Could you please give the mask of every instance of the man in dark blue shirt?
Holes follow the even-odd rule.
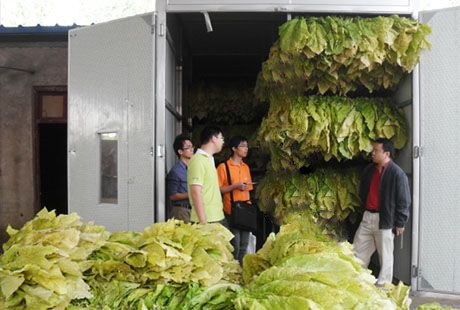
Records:
[[[188,163],[194,153],[194,147],[189,136],[181,134],[175,138],[173,145],[174,150],[179,159],[179,161],[172,167],[167,176],[167,194],[170,201],[170,213],[169,217],[184,221],[186,223],[190,223],[190,214],[191,208],[187,191],[187,169]]]

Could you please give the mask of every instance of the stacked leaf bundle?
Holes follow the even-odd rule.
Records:
[[[221,225],[196,225],[186,224],[181,221],[171,220],[164,223],[157,223],[145,228],[143,233],[127,232],[120,232],[112,234],[106,244],[92,254],[88,259],[93,262],[91,272],[94,277],[101,277],[107,280],[121,276],[119,271],[127,271],[122,274],[127,277],[117,279],[146,283],[150,281],[184,283],[193,282],[208,286],[223,280],[239,283],[240,265],[233,258],[230,241],[234,236]]]
[[[91,298],[90,287],[83,281],[82,273],[89,267],[87,257],[95,250],[104,244],[109,235],[103,227],[94,225],[90,223],[85,225],[76,214],[56,216],[54,211],[49,213],[44,209],[38,213],[34,219],[25,224],[23,228],[18,231],[8,227],[7,231],[11,238],[3,246],[4,253],[0,258],[0,309],[23,309],[27,308],[40,309],[65,309],[70,303],[72,299]]]
[[[109,283],[91,282],[92,289],[97,292],[96,297],[90,300],[74,300],[68,309],[72,310],[95,309],[93,310],[106,309],[151,309],[174,310],[179,309],[183,310],[194,309],[234,309],[233,305],[237,292],[241,290],[241,286],[237,284],[227,283],[218,283],[208,287],[201,286],[197,283],[177,284],[173,283],[165,284],[159,283],[155,285],[139,285],[138,283],[113,280]]]
[[[409,289],[401,283],[397,286],[387,285],[387,293],[373,285],[376,280],[371,274],[369,270],[362,268],[359,261],[355,258],[350,243],[338,243],[320,233],[316,227],[302,223],[302,218],[281,227],[277,235],[270,235],[262,249],[255,254],[245,255],[243,265],[243,276],[245,284],[244,290],[239,293],[235,303],[236,309],[376,309],[409,309],[410,301],[408,297]]]
[[[378,138],[385,138],[392,139],[396,148],[400,149],[405,145],[407,138],[405,118],[401,110],[392,105],[389,100],[380,98],[357,98],[312,96],[306,97],[298,96],[293,99],[273,98],[268,116],[263,121],[258,133],[258,138],[262,144],[270,149],[271,153],[272,169],[277,170],[295,170],[303,166],[308,166],[313,155],[318,156],[328,162],[332,157],[339,161],[346,159],[351,159],[370,152],[372,149],[371,140]]]
[[[327,16],[319,17],[296,18],[283,24],[279,30],[279,40],[272,46],[268,60],[264,63],[256,85],[256,95],[263,100],[267,100],[269,92],[282,92],[289,96],[302,94],[306,91],[311,90],[321,94],[329,93],[344,95],[363,86],[370,92],[383,88],[388,89],[393,87],[399,83],[403,75],[411,71],[418,61],[421,50],[431,47],[426,37],[431,31],[430,27],[411,19],[397,16],[367,18],[357,17],[342,17]]]
[[[260,209],[264,212],[271,214],[279,224],[284,224],[289,223],[294,214],[300,214],[305,221],[321,228],[324,233],[335,235],[340,234],[340,227],[339,223],[345,220],[350,214],[354,214],[359,209],[360,201],[358,190],[359,184],[359,171],[355,168],[347,169],[319,169],[312,174],[304,175],[297,173],[287,173],[269,172],[259,185],[257,189],[257,195]]]
[[[107,243],[88,257],[93,266],[85,273],[86,279],[92,288],[94,298],[86,301],[78,301],[75,305],[107,306],[117,309],[139,309],[143,307],[152,308],[153,305],[167,309],[194,309],[214,305],[221,308],[230,307],[236,291],[240,289],[241,271],[239,264],[233,257],[229,240],[234,236],[221,225],[193,225],[171,220],[165,223],[154,224],[146,228],[143,233],[123,232],[113,233]]]
[[[222,309],[233,308],[233,299],[240,288],[241,269],[238,262],[232,258],[230,241],[232,234],[220,225],[192,225],[177,221],[155,224],[145,229],[143,233],[127,232],[107,233],[103,227],[90,224],[84,225],[76,214],[56,216],[54,212],[48,212],[44,209],[20,230],[8,229],[11,238],[4,246],[4,253],[0,258],[0,309],[22,309],[26,308],[41,309],[100,309],[107,307],[114,309],[139,309],[159,307],[163,309],[194,309],[211,308]]]

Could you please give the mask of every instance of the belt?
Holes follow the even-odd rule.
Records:
[[[191,205],[189,204],[175,204],[177,205],[173,205],[173,207],[180,207],[185,208],[191,210]]]
[[[367,211],[371,213],[379,213],[379,210],[378,209],[374,210],[371,210],[367,209],[364,211]]]

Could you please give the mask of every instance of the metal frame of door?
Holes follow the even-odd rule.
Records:
[[[426,251],[443,252],[442,247],[454,247],[453,255],[455,258],[455,247],[458,242],[441,239],[436,241],[431,239],[430,229],[440,231],[444,228],[446,223],[433,223],[432,218],[429,224],[426,220],[426,214],[433,212],[434,208],[441,208],[444,212],[450,206],[430,203],[426,191],[431,190],[427,186],[427,180],[435,179],[437,183],[442,183],[439,173],[442,173],[443,166],[435,167],[423,166],[433,164],[432,158],[436,155],[434,147],[429,138],[430,132],[439,129],[426,126],[437,116],[430,113],[428,107],[434,106],[435,113],[446,113],[443,118],[437,121],[440,126],[447,126],[458,127],[458,123],[449,121],[449,115],[456,115],[455,111],[443,111],[446,98],[439,97],[436,101],[430,97],[430,93],[442,92],[440,94],[458,91],[460,87],[458,80],[458,63],[446,62],[455,58],[456,49],[440,43],[450,42],[459,45],[459,41],[446,36],[447,30],[440,29],[439,24],[434,24],[432,39],[434,43],[431,51],[426,52],[426,58],[422,57],[420,63],[413,72],[413,175],[414,179],[413,194],[413,212],[412,216],[413,226],[412,236],[411,279],[412,290],[427,296],[451,296],[458,300],[460,291],[454,289],[458,284],[453,283],[450,290],[446,289],[447,285],[438,285],[430,286],[423,276],[433,277],[433,270],[427,272],[425,268],[436,269],[436,265],[446,264],[447,255],[441,260],[433,259],[426,261],[422,258],[427,255]],[[452,11],[460,11],[460,7],[431,11],[427,11],[414,14],[414,17],[431,25],[429,16],[433,17],[438,13],[443,14]],[[454,22],[446,27],[455,34],[459,22],[456,18]],[[450,195],[448,187],[442,187],[442,194]],[[430,249],[425,248],[427,243],[435,244],[436,248]],[[429,175],[429,169],[438,169],[435,175]],[[441,20],[446,23],[453,21],[444,16]],[[447,214],[447,218],[455,218],[457,214]],[[452,50],[453,54],[445,54],[445,50]],[[448,153],[449,149],[441,149],[441,153]],[[460,252],[460,246],[457,246],[456,251]],[[444,74],[448,80],[443,80]],[[433,255],[433,253],[428,253],[428,257]],[[444,286],[444,290],[439,288]],[[454,265],[454,274],[456,269]]]

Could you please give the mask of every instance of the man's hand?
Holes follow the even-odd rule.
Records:
[[[395,232],[396,232],[396,236],[404,235],[403,234],[405,229],[403,228],[405,227],[396,227]]]
[[[234,188],[241,190],[239,191],[243,191],[245,190],[249,187],[248,186],[246,183],[242,182],[238,182],[238,183],[233,184]]]
[[[169,199],[172,201],[183,200],[189,198],[189,196],[187,192],[183,193],[177,193],[169,196]]]

